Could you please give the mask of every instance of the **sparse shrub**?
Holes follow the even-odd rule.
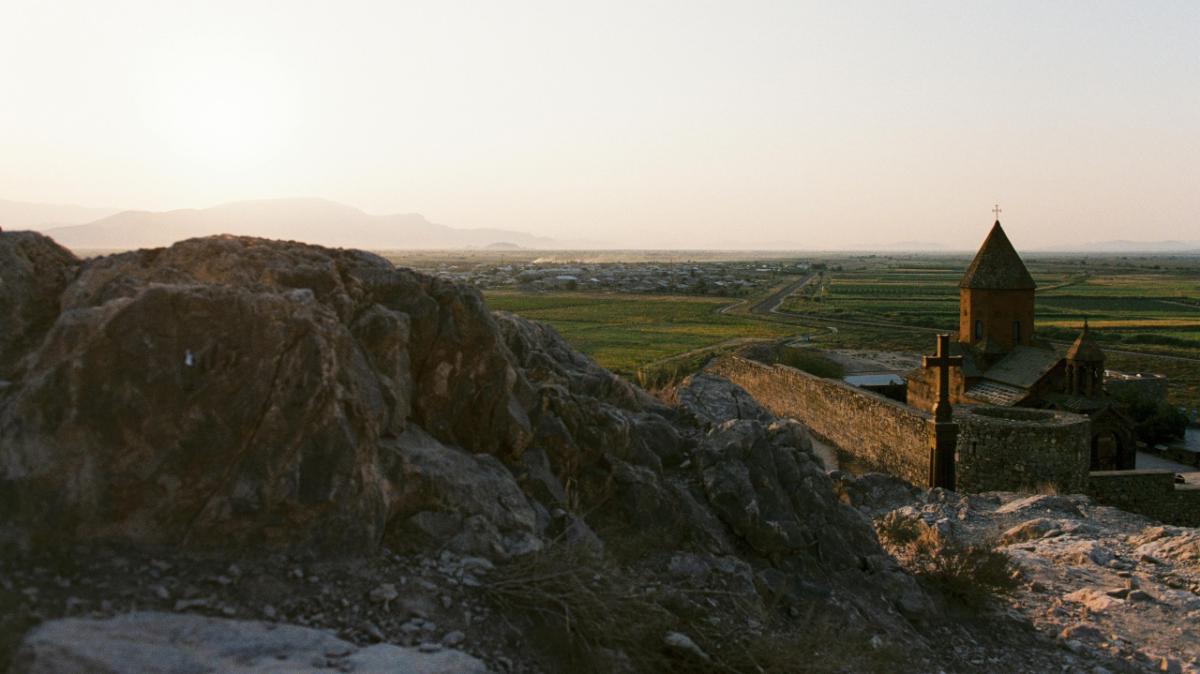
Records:
[[[785,346],[780,349],[779,358],[780,363],[823,378],[840,379],[845,376],[844,367],[840,364],[811,349]]]
[[[908,546],[915,542],[921,533],[920,521],[914,517],[904,515],[895,510],[876,521],[875,525],[878,536],[883,544],[890,548],[898,548]]]
[[[602,672],[631,669],[639,672],[780,674],[794,672],[908,671],[900,665],[907,652],[897,644],[871,643],[872,633],[839,622],[814,603],[807,614],[791,623],[769,614],[755,595],[746,596],[721,590],[699,588],[643,570],[637,570],[585,553],[577,547],[555,544],[537,553],[498,566],[490,572],[480,590],[495,610],[494,616],[509,623],[510,630],[543,647],[554,661],[543,663],[549,671]],[[688,635],[709,657],[707,661],[670,654],[664,646],[664,636],[674,630]],[[748,632],[745,627],[750,618],[769,627],[760,634]]]
[[[622,652],[633,661],[650,669],[665,669],[669,664],[661,652],[663,634],[674,627],[675,617],[660,605],[643,597],[634,584],[603,562],[569,546],[551,545],[545,550],[500,566],[491,573],[481,590],[503,619],[524,618],[529,625],[511,625],[514,630],[524,633],[533,628],[532,640],[553,645],[552,654],[573,671],[603,671],[611,665],[609,653]]]
[[[975,544],[964,543],[943,535],[936,526],[930,526],[917,517],[893,511],[876,522],[876,529],[882,543],[904,566],[928,587],[969,606],[983,605],[992,595],[1009,593],[1017,586],[1016,571],[1007,553],[997,549],[996,543],[991,541]]]

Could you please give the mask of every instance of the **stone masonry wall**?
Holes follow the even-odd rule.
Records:
[[[1115,373],[1105,377],[1104,386],[1111,395],[1127,395],[1155,402],[1167,401],[1168,391],[1168,378],[1161,375],[1134,375]]]
[[[874,393],[857,388],[836,380],[824,379],[784,365],[766,365],[734,356],[725,356],[709,365],[708,370],[738,384],[776,416],[793,418],[805,424],[817,435],[858,458],[875,469],[899,476],[917,485],[925,486],[928,482],[930,415]]]
[[[1041,485],[1053,485],[1060,493],[1082,493],[1086,491],[1090,456],[1090,422],[1086,416],[1054,411],[985,406],[960,406],[955,409],[955,420],[959,426],[957,453],[957,488],[961,491],[1005,490],[1010,491],[1036,491]]]
[[[825,379],[782,365],[766,365],[735,356],[726,356],[711,363],[707,369],[740,385],[777,416],[795,418],[809,427],[814,433],[876,470],[895,474],[918,485],[927,486],[931,414],[835,380]],[[959,430],[956,461],[957,487],[960,491],[1033,490],[1050,483],[1063,492],[1082,493],[1086,490],[1090,453],[1089,449],[1090,423],[1084,416],[1061,412],[964,405],[954,408]]]
[[[1193,527],[1200,526],[1200,486],[1174,484],[1174,475],[1171,471],[1153,470],[1132,470],[1128,471],[1095,471],[1090,473],[1088,483],[1088,494],[1099,503],[1144,515],[1168,524]]]

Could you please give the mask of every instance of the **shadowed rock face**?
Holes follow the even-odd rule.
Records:
[[[6,259],[3,301],[12,327],[4,332],[6,378],[12,381],[0,398],[0,471],[7,494],[2,503],[10,527],[25,522],[39,536],[121,538],[157,543],[313,542],[332,548],[372,546],[380,540],[395,493],[378,457],[382,439],[400,438],[407,424],[417,423],[441,443],[504,457],[519,457],[533,436],[521,397],[530,392],[477,293],[403,270],[367,253],[241,238],[194,239],[166,249],[131,252],[81,264],[46,238],[31,234],[1,233],[0,256]]]

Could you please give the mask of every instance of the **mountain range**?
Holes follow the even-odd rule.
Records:
[[[274,239],[297,240],[320,245],[374,249],[423,249],[484,247],[499,243],[526,248],[560,248],[555,240],[522,232],[496,229],[461,229],[433,223],[420,214],[372,215],[354,207],[323,199],[297,198],[234,202],[209,208],[162,211],[139,211],[103,212],[95,219],[88,217],[93,209],[0,202],[0,226],[12,229],[34,229],[42,231],[64,246],[74,249],[123,249],[165,246],[184,239],[219,234],[248,235]]]
[[[274,239],[297,240],[320,245],[381,250],[487,248],[495,250],[523,248],[538,249],[609,249],[619,247],[602,241],[562,241],[518,231],[487,228],[457,228],[434,223],[417,213],[373,215],[351,206],[319,198],[292,198],[233,202],[208,208],[161,211],[123,210],[19,202],[0,199],[0,228],[41,230],[66,247],[78,250],[97,249],[111,250],[166,246],[183,239],[219,234],[248,235]],[[1200,240],[1129,241],[1112,240],[1033,248],[1030,253],[1160,254],[1200,254]],[[834,248],[819,246],[822,250],[849,250],[863,252],[957,252],[933,242],[905,241],[887,244],[867,244]],[[730,240],[717,243],[716,250],[813,250],[801,242]]]

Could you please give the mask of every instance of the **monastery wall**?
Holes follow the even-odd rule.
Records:
[[[805,424],[816,435],[859,459],[873,469],[897,475],[917,485],[926,485],[928,481],[930,415],[874,393],[857,388],[840,381],[821,378],[784,365],[767,365],[730,355],[714,361],[707,369],[739,385],[776,416],[793,418]]]
[[[738,384],[775,415],[799,420],[818,436],[855,457],[871,469],[894,474],[921,486],[928,485],[931,414],[836,380],[825,379],[782,365],[767,365],[728,354],[709,365],[708,370]],[[963,491],[1034,490],[1051,483],[1061,492],[1082,493],[1086,490],[1090,453],[1090,422],[1083,416],[1062,412],[978,406],[957,406],[954,417],[959,426],[956,468],[958,488]]]
[[[1038,491],[1042,485],[1051,485],[1061,493],[1083,493],[1087,487],[1090,456],[1090,420],[1085,416],[1056,411],[984,406],[960,406],[955,408],[955,420],[959,426],[957,450],[957,486],[960,491]]]
[[[1161,470],[1129,470],[1125,471],[1096,471],[1089,474],[1087,493],[1097,502],[1147,516],[1169,524],[1193,527],[1200,526],[1200,486],[1174,484],[1174,472]]]

